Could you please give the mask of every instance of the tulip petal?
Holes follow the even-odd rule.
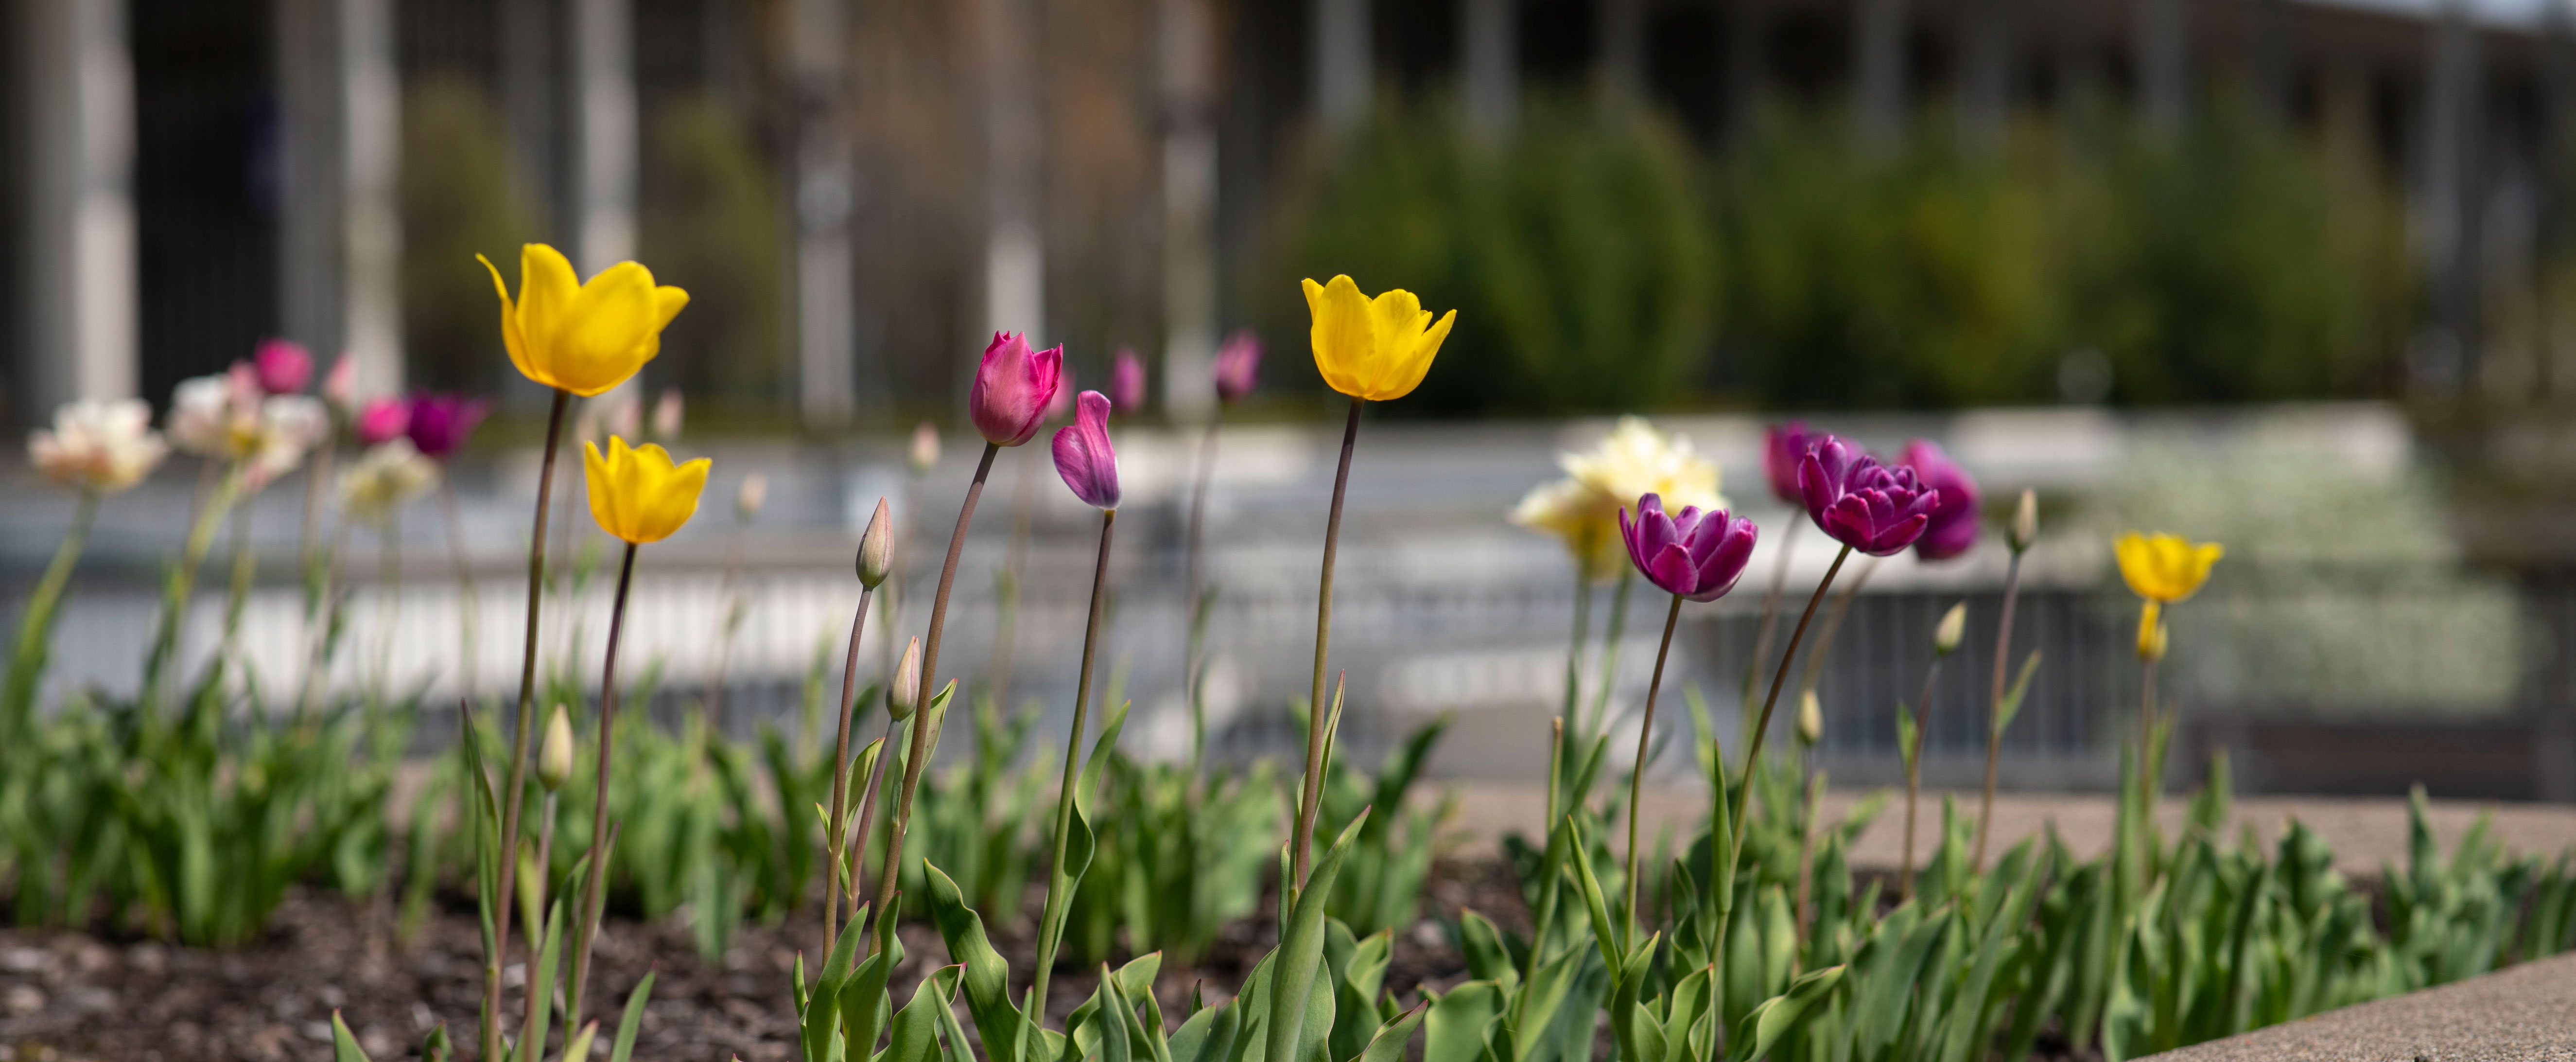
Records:
[[[476,257],[489,271],[501,303],[501,327],[507,353],[514,367],[532,381],[551,386],[549,379],[535,368],[528,358],[525,341],[514,301],[502,276],[488,258],[478,253]]]
[[[1455,320],[1455,309],[1445,314],[1426,331],[1412,339],[1409,349],[1390,369],[1382,379],[1372,400],[1390,400],[1403,397],[1419,387]],[[1427,312],[1419,317],[1428,318]]]
[[[552,386],[563,387],[559,334],[565,314],[581,285],[568,259],[550,246],[543,244],[524,244],[517,311],[521,335],[529,363],[538,370],[536,377]]]
[[[661,307],[650,272],[637,262],[621,262],[595,277],[579,289],[565,309],[556,340],[557,370],[568,390],[585,397],[596,396],[622,383],[658,353],[658,323]]]
[[[1357,397],[1367,398],[1376,343],[1370,319],[1370,302],[1347,275],[1337,275],[1326,285],[1318,286],[1310,279],[1304,282],[1312,319],[1310,339],[1319,375],[1338,392]]]
[[[1076,423],[1056,431],[1051,446],[1055,467],[1068,487],[1084,504],[1113,511],[1121,501],[1115,454],[1106,427],[1113,403],[1099,391],[1085,391],[1079,396]]]

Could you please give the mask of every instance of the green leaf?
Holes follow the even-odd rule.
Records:
[[[1912,711],[1904,703],[1898,702],[1896,715],[1897,745],[1902,765],[1909,775],[1915,770],[1916,760],[1918,727]]]
[[[1497,981],[1508,992],[1516,985],[1518,978],[1513,968],[1509,949],[1504,945],[1500,930],[1486,917],[1474,910],[1462,910],[1460,917],[1460,948],[1472,977],[1476,979]]]
[[[1727,1062],[1747,1062],[1767,1055],[1781,1039],[1804,1024],[1841,982],[1845,967],[1835,966],[1807,973],[1796,979],[1786,992],[1763,1002],[1738,1025],[1730,1038]]]
[[[1359,1055],[1344,1062],[1402,1062],[1407,1044],[1416,1028],[1422,1024],[1431,1006],[1428,1002],[1418,1004],[1397,1017],[1381,1024]]]
[[[629,1062],[648,998],[659,971],[648,971],[631,992],[621,1017],[612,1047],[610,1062]]]
[[[1487,1023],[1503,1014],[1507,1001],[1501,986],[1491,981],[1471,981],[1459,985],[1431,1002],[1427,1015],[1426,1043],[1422,1062],[1477,1062],[1484,1052],[1484,1034]]]
[[[567,919],[565,901],[559,896],[551,905],[543,928],[542,941],[535,967],[529,971],[530,992],[550,1005],[539,1006],[526,1043],[520,1046],[521,1062],[534,1062],[548,1037],[557,977],[561,966],[561,954]]]
[[[1018,1044],[1021,1034],[1021,1015],[1008,996],[1008,963],[991,945],[980,916],[966,905],[962,892],[947,874],[925,860],[924,865],[930,893],[929,904],[932,916],[952,957],[959,959],[962,968],[961,982],[978,1035],[984,1045]],[[995,1058],[992,1062],[1010,1062],[1005,1058]]]
[[[452,1048],[446,1025],[443,1021],[435,1025],[424,1039],[420,1051],[422,1062],[450,1062]]]
[[[1327,1012],[1333,1005],[1330,991],[1317,992],[1325,942],[1325,911],[1332,889],[1353,844],[1370,817],[1370,809],[1363,809],[1344,829],[1314,869],[1304,888],[1297,892],[1286,932],[1276,950],[1279,961],[1273,972],[1271,1007],[1265,1043],[1265,1062],[1306,1062],[1306,1027],[1315,1000],[1320,997]],[[1331,1020],[1328,1013],[1323,1024],[1328,1035]]]
[[[911,1000],[893,1020],[891,1042],[884,1054],[884,1062],[933,1062],[938,1056],[938,1032],[941,1022],[936,1012],[948,1010],[951,1002],[948,989],[956,984],[955,978],[936,975],[922,979]],[[954,966],[941,969],[940,974],[959,968]],[[857,1051],[854,1045],[852,1058],[855,1062]]]
[[[598,1024],[595,1020],[585,1024],[567,1043],[562,1058],[566,1060],[584,1060],[589,1057],[592,1045],[598,1030]]]
[[[2041,659],[2041,652],[2035,649],[2026,655],[2024,662],[2008,692],[1998,705],[1995,725],[1995,730],[1999,734],[2008,729],[2012,721],[2021,709],[2027,691]]]
[[[1240,1019],[1245,1003],[1251,998],[1249,990],[1232,1003],[1201,1009],[1192,1014],[1170,1038],[1169,1052],[1173,1062],[1221,1062],[1231,1056],[1240,1028]]]
[[[332,1013],[331,1026],[334,1055],[334,1062],[371,1062],[343,1020],[339,1011],[335,1008]]]

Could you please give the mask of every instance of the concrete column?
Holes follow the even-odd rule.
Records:
[[[1865,146],[1883,149],[1902,136],[1905,118],[1908,75],[1905,52],[1907,14],[1905,0],[1856,0],[1853,47],[1857,68],[1855,99],[1858,132]]]
[[[1037,48],[1032,38],[1030,0],[980,0],[987,146],[986,326],[989,331],[1026,332],[1034,345],[1049,345],[1045,329],[1045,253],[1041,214],[1039,165],[1043,127],[1035,80]]]
[[[797,317],[798,389],[801,414],[809,424],[846,420],[855,405],[855,277],[851,222],[854,209],[855,169],[849,132],[847,62],[849,46],[846,0],[795,0],[789,10],[790,28],[787,50],[793,69],[796,116]],[[872,397],[883,400],[883,380]]]
[[[341,67],[338,87],[343,105],[342,161],[345,191],[340,242],[345,273],[343,345],[356,364],[360,393],[395,393],[406,383],[401,322],[400,266],[402,243],[399,197],[401,106],[394,29],[394,0],[338,0]]]
[[[28,133],[25,212],[24,311],[29,327],[20,364],[21,411],[31,418],[49,416],[52,406],[76,398],[123,398],[137,394],[139,289],[136,215],[131,195],[135,124],[134,90],[124,0],[24,0],[15,6],[19,52],[14,59],[29,88],[22,127]]]
[[[1335,129],[1346,129],[1366,119],[1374,94],[1371,0],[1312,0],[1314,17],[1313,44],[1313,85],[1317,115]]]
[[[1162,372],[1165,409],[1175,416],[1194,417],[1208,413],[1215,401],[1212,368],[1218,338],[1216,215],[1219,181],[1216,73],[1216,23],[1207,0],[1159,0],[1159,49],[1162,74],[1164,231],[1163,240],[1165,343]]]
[[[1962,6],[1960,31],[1961,75],[1956,79],[1958,116],[1963,144],[1972,150],[1991,151],[2000,147],[2010,113],[2013,14],[2011,0],[1968,0]]]
[[[2169,131],[2180,128],[2190,108],[2187,22],[2182,0],[2133,0],[2134,33],[2133,42],[2135,67],[2138,72],[2141,112],[2152,127]]]
[[[574,190],[577,228],[575,264],[585,278],[635,255],[640,120],[634,82],[631,0],[573,0],[572,64],[574,73],[577,130]]]
[[[2446,0],[2431,29],[2422,180],[2418,210],[2435,291],[2435,320],[2418,372],[2436,386],[2473,390],[2478,380],[2483,291],[2482,260],[2483,179],[2480,152],[2483,71],[2477,32],[2464,0]]]
[[[1463,94],[1469,127],[1481,135],[1492,136],[1509,129],[1516,121],[1519,104],[1517,0],[1462,0],[1460,33],[1465,57]]]
[[[1596,0],[1597,38],[1600,43],[1595,65],[1596,91],[1604,103],[1629,104],[1643,99],[1645,72],[1645,23],[1644,0]]]

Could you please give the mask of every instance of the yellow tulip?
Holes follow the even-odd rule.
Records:
[[[631,450],[622,438],[612,436],[606,455],[593,443],[584,442],[585,469],[591,510],[600,528],[617,538],[637,545],[663,540],[687,523],[696,511],[708,477],[710,461],[703,458],[677,465],[659,444]]]
[[[476,256],[491,273],[502,304],[502,330],[508,353],[518,370],[535,382],[584,397],[597,396],[625,381],[658,354],[661,331],[688,302],[688,293],[674,286],[656,286],[648,268],[631,261],[618,263],[582,284],[566,259],[549,245],[530,244],[523,246],[520,295],[514,302],[499,272],[486,257]]]
[[[1385,401],[1403,397],[1418,386],[1455,320],[1454,309],[1434,322],[1413,293],[1396,288],[1371,299],[1346,275],[1336,275],[1327,286],[1307,278],[1302,285],[1312,318],[1311,339],[1316,364],[1325,382],[1339,392],[1364,400]]]
[[[2132,591],[2148,601],[2166,604],[2182,601],[2196,592],[2206,580],[2211,568],[2223,556],[2223,548],[2217,543],[2194,545],[2179,536],[2161,533],[2151,537],[2130,531],[2115,542],[2115,553],[2123,577]]]

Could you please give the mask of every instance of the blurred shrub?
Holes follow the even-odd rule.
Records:
[[[710,100],[693,97],[664,104],[653,115],[639,216],[639,257],[653,268],[658,282],[679,285],[691,293],[690,307],[664,333],[661,355],[647,373],[656,385],[677,383],[697,395],[756,402],[780,398],[792,374],[784,353],[783,317],[788,305],[784,256],[790,252],[775,192],[776,180],[739,112]]]
[[[487,254],[515,286],[518,244],[538,237],[526,205],[512,178],[514,164],[500,112],[480,86],[462,77],[433,77],[414,84],[406,94],[402,135],[401,205],[404,234],[401,288],[407,368],[416,383],[436,388],[487,391],[498,387],[509,367],[495,324],[496,305],[490,279],[472,256]]]
[[[1347,272],[1368,291],[1407,287],[1435,310],[1457,309],[1459,323],[1410,408],[1416,411],[1606,411],[1668,404],[1696,380],[1709,348],[1715,261],[1688,151],[1669,125],[1644,115],[1601,121],[1575,106],[1541,103],[1506,144],[1479,144],[1439,108],[1390,109],[1372,126],[1318,153],[1306,180],[1292,189],[1283,208],[1279,261],[1259,275],[1254,301],[1279,336],[1302,336],[1306,316],[1296,281]]]

